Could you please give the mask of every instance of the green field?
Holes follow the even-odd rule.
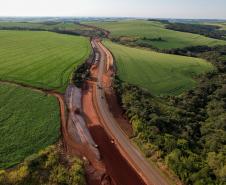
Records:
[[[226,46],[226,41],[223,41],[215,39],[210,38],[196,34],[187,33],[181,32],[165,29],[165,28],[164,24],[155,21],[131,20],[129,21],[109,21],[103,22],[105,21],[99,22],[84,22],[84,24],[94,25],[110,31],[111,32],[110,36],[113,37],[127,36],[133,38],[139,38],[146,37],[150,39],[155,39],[161,37],[163,41],[150,41],[149,43],[153,46],[162,49],[181,48],[189,46],[206,45],[211,46],[221,44],[225,44]]]
[[[186,90],[193,88],[197,84],[193,77],[199,74],[212,70],[213,68],[212,64],[200,59],[189,57],[165,54],[133,48],[128,47],[110,42],[111,41],[104,41],[104,43],[113,53],[115,57],[119,76],[122,80],[139,86],[148,90],[155,95],[177,95],[181,93]]]
[[[75,67],[85,61],[88,57],[90,53],[90,44],[88,39],[84,37],[66,35],[41,31],[31,32],[33,31],[0,31],[0,80],[7,80],[31,85],[48,89],[55,89],[61,91],[65,90],[71,74]]]
[[[1,137],[0,142],[0,169],[10,167],[22,161],[26,157],[46,147],[51,144],[55,143],[59,137],[59,127],[60,129],[59,112],[58,103],[55,97],[45,95],[41,93],[35,92],[25,88],[21,88],[13,85],[0,84],[0,133]]]

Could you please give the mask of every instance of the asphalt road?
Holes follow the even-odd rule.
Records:
[[[97,88],[103,86],[102,77],[104,73],[106,64],[106,62],[112,64],[113,58],[110,53],[100,42],[96,41],[94,41],[94,43],[101,55],[99,66],[98,79],[97,84],[95,89],[96,93],[96,99],[97,103],[98,111],[100,115],[104,121],[104,127],[114,140],[116,145],[118,145],[119,148],[122,153],[126,158],[130,164],[134,168],[135,168],[137,172],[143,179],[147,185],[169,185],[169,184],[165,179],[165,178],[156,167],[151,166],[146,159],[140,152],[130,141],[127,137],[122,131],[118,124],[109,110],[105,96],[104,90],[101,88]],[[107,61],[107,60],[111,60],[112,61]]]

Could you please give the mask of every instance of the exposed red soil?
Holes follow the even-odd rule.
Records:
[[[88,81],[87,80],[84,86],[86,87],[83,90],[82,94],[83,94],[82,102],[83,112],[84,113],[83,115],[85,119],[88,126],[91,125],[98,125],[100,124],[99,119],[94,108],[93,99],[93,86],[92,82]]]
[[[90,127],[100,125],[100,122],[98,117],[94,108],[93,101],[93,82],[89,81],[86,81],[84,85],[83,92],[82,91],[83,97],[82,95],[82,100],[83,116],[90,130]],[[100,181],[92,178],[92,175],[88,174],[87,177],[87,181],[88,185],[100,185]],[[92,174],[92,169],[91,171],[89,166],[87,169],[86,167],[86,172],[90,173],[91,172]],[[92,138],[93,137],[95,142],[97,141],[91,131]],[[105,174],[109,174],[107,170]],[[112,183],[108,185],[115,185]],[[101,156],[103,155],[101,151]],[[96,144],[99,146],[99,143]],[[106,165],[105,162],[104,160],[104,164]]]
[[[128,119],[124,115],[124,113],[120,105],[119,104],[118,99],[112,87],[112,83],[111,78],[114,73],[113,70],[113,68],[112,67],[109,71],[104,74],[103,79],[105,91],[105,94],[108,105],[110,111],[113,115],[120,127],[123,131],[128,137],[132,137],[133,135],[133,130],[131,125]]]
[[[92,136],[95,142],[98,144],[102,159],[106,167],[106,172],[111,178],[111,185],[144,185],[143,181],[133,168],[130,165],[117,148],[117,146],[111,142],[112,140],[108,135],[102,126],[102,121],[97,112],[95,105],[95,93],[94,82],[87,81],[84,85],[83,92],[82,100],[83,114]],[[95,76],[98,73],[94,70],[98,70],[96,68],[92,68],[91,74]],[[109,81],[109,76],[105,76],[107,77],[105,85]],[[91,182],[90,185],[95,184],[97,182]],[[117,110],[114,112],[118,114]]]
[[[69,126],[68,123],[71,123],[66,119],[65,108],[65,104],[63,96],[62,96],[58,94],[52,94],[54,95],[58,98],[61,110],[61,120],[62,126],[61,130],[63,135],[63,140],[64,146],[68,153],[72,155],[76,155],[81,157],[85,156],[91,163],[90,165],[89,163],[85,165],[86,175],[87,184],[90,185],[99,185],[107,178],[106,174],[106,170],[103,162],[101,161],[97,161],[93,154],[89,148],[89,145],[85,145],[77,144],[76,143],[70,135],[68,131]]]
[[[129,122],[129,121],[124,115],[123,111],[118,102],[118,100],[116,96],[113,91],[108,90],[110,91],[106,91],[105,96],[106,94],[106,99],[108,103],[109,107],[109,109],[113,115],[120,127],[128,137],[132,137],[133,135],[133,131],[130,123]]]
[[[92,126],[89,128],[91,133],[95,140],[95,141],[99,146],[100,151],[102,155],[103,160],[106,166],[107,172],[115,182],[118,185],[145,185],[142,180],[121,154],[115,145],[115,144],[111,143],[111,139],[107,134],[105,130],[100,126]]]
[[[61,126],[61,131],[63,135],[63,140],[65,148],[68,153],[78,155],[82,157],[84,156],[87,157],[93,166],[101,171],[105,172],[105,169],[99,161],[96,161],[89,149],[89,146],[84,144],[85,145],[78,144],[74,141],[73,137],[69,134],[68,129],[70,128],[68,124],[67,116],[66,115],[65,104],[63,95],[62,95],[54,93],[51,94],[58,98],[59,103],[60,107],[61,121],[62,125]]]

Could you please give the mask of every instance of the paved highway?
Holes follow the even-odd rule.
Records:
[[[145,157],[141,154],[139,150],[132,144],[128,138],[122,131],[118,124],[109,110],[105,96],[104,89],[98,87],[103,87],[102,77],[106,69],[105,67],[113,63],[113,58],[110,52],[99,42],[95,40],[94,43],[96,47],[99,51],[101,55],[100,61],[99,65],[98,78],[97,84],[95,88],[96,94],[96,101],[98,112],[103,120],[104,127],[114,140],[117,145],[122,153],[127,159],[131,166],[136,169],[137,173],[141,176],[147,185],[169,185],[165,178],[159,171],[159,170],[149,164]]]

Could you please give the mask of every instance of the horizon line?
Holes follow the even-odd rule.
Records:
[[[160,18],[161,17],[142,17],[124,16],[81,16],[67,15],[63,16],[55,15],[30,15],[32,16],[24,15],[14,15],[10,16],[0,15],[0,18],[114,18],[118,19],[122,18],[139,19],[159,19],[166,20],[173,19],[190,20],[226,20],[226,18],[188,18],[180,17],[182,18],[168,17],[169,18],[164,17]]]

